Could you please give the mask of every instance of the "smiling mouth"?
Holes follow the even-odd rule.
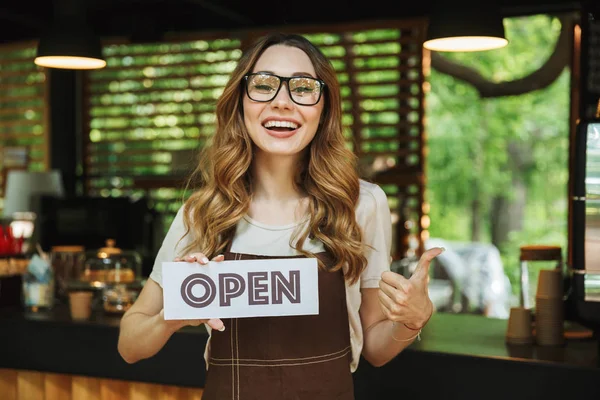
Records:
[[[270,131],[277,132],[291,132],[296,130],[301,126],[291,121],[277,121],[271,120],[263,124],[264,128]]]

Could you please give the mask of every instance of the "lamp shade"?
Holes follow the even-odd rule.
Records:
[[[64,192],[61,175],[59,171],[55,170],[47,172],[37,172],[18,170],[8,171],[3,211],[4,217],[10,218],[14,213],[21,212],[37,212],[34,197],[44,195],[50,195],[60,197],[64,196]]]
[[[89,27],[82,23],[73,19],[55,22],[47,33],[39,39],[37,51],[37,55],[34,61],[35,64],[46,67],[68,69],[98,69],[106,66],[106,62],[103,57],[102,52],[102,47],[100,39],[93,33]]]
[[[429,23],[426,40],[423,46],[429,50],[440,51],[480,51],[500,48],[507,45],[508,41],[505,37],[505,32],[502,18],[499,8],[489,4],[479,5],[473,3],[463,7],[453,2],[445,2],[443,6],[436,7],[429,17]]]

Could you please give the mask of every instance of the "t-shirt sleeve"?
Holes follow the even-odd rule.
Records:
[[[367,259],[367,266],[361,275],[360,284],[360,288],[377,288],[383,272],[390,270],[391,259],[391,216],[387,197],[384,191],[377,185],[365,182],[361,182],[361,193],[356,215],[357,220],[362,229],[363,236],[363,240],[366,246],[365,251],[365,256]]]
[[[150,277],[162,287],[162,262],[173,262],[176,256],[180,256],[180,253],[188,244],[189,233],[185,238],[181,239],[185,233],[185,226],[183,220],[183,206],[178,211],[167,233],[157,254]]]

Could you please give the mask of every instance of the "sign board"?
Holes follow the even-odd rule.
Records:
[[[318,294],[318,269],[317,260],[313,258],[288,258],[284,259],[242,260],[216,262],[212,261],[205,265],[183,262],[164,262],[162,266],[164,307],[164,315],[166,320],[188,319],[233,318],[271,316],[314,315],[319,313]]]

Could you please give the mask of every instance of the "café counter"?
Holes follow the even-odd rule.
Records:
[[[423,332],[421,342],[416,342],[385,366],[376,369],[363,360],[354,376],[356,399],[545,399],[600,399],[600,372],[598,342],[594,339],[571,339],[563,347],[509,346],[503,341],[507,321],[478,316],[445,314],[435,314]],[[205,379],[205,366],[203,355],[207,335],[203,327],[185,328],[175,334],[157,355],[132,365],[125,363],[117,352],[119,318],[105,315],[95,315],[87,322],[72,322],[66,309],[60,306],[49,312],[28,313],[18,309],[0,309],[0,399],[17,399],[200,399]]]

